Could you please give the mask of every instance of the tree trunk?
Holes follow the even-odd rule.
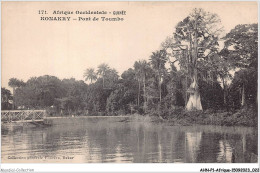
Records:
[[[104,74],[103,76],[103,90],[104,88]]]
[[[190,59],[189,56],[189,51],[187,46],[186,59],[186,69],[187,71],[185,83],[185,105],[187,105],[188,97],[188,95],[186,91],[187,91],[188,87],[188,79],[189,69],[189,65],[188,65],[190,61],[188,60]]]
[[[139,107],[140,103],[140,86],[141,88],[140,84],[140,80],[138,80],[138,86],[139,84],[138,93],[137,104]]]
[[[143,95],[144,99],[144,112],[146,113],[147,102],[146,101],[146,86],[145,82],[146,80],[144,76],[144,89],[143,87],[144,91],[144,97]]]
[[[185,105],[187,105],[187,100],[188,100],[187,96],[188,98],[187,92],[186,92],[188,88],[187,84],[188,82],[187,83],[188,80],[186,75],[185,88]]]
[[[193,110],[202,110],[202,108],[200,96],[198,89],[197,78],[194,73],[193,82],[190,86],[190,89],[193,90],[193,93],[191,93],[187,104],[186,107],[186,108],[188,111]]]
[[[195,30],[194,47],[192,61],[191,61],[193,64],[193,83],[191,83],[190,87],[191,93],[188,102],[186,106],[186,108],[188,111],[193,110],[202,110],[202,106],[201,103],[200,94],[198,88],[198,81],[197,76],[198,78],[197,65],[197,57],[198,53],[197,51],[198,47],[197,32],[197,17],[196,15],[195,24]],[[190,48],[191,50],[193,49],[191,48]],[[191,36],[190,39],[191,41]]]
[[[159,100],[161,104],[161,77],[160,72],[158,73],[159,81],[159,98],[160,100]]]
[[[13,103],[12,108],[14,111],[15,107],[15,87],[13,87]]]
[[[226,89],[225,84],[224,77],[222,77],[223,89],[224,93],[223,91],[224,95],[224,104],[226,107]]]
[[[244,82],[243,84],[242,93],[241,106],[244,106],[245,104],[245,93]]]
[[[161,82],[159,82],[159,89],[160,99],[160,103],[162,99],[161,92]]]

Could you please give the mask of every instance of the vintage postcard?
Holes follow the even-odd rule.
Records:
[[[181,162],[184,170],[202,172],[258,172],[258,57],[258,2],[236,1],[188,2],[135,2],[131,1],[119,2],[31,2],[1,1],[1,163],[6,166],[1,171],[8,171],[8,163],[170,163],[174,165]],[[217,167],[203,166],[193,169],[185,163],[231,163]],[[246,166],[231,166],[235,163],[251,163]]]

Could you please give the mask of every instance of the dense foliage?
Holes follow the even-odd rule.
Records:
[[[99,65],[97,71],[93,68],[86,69],[83,75],[86,81],[91,81],[88,84],[81,80],[79,81],[73,78],[61,80],[54,76],[48,76],[32,77],[25,83],[14,78],[10,79],[10,86],[13,87],[13,97],[16,108],[23,109],[48,109],[51,115],[116,115],[134,113],[156,115],[165,118],[176,116],[179,112],[183,112],[193,92],[198,92],[203,110],[216,112],[221,111],[231,112],[244,107],[256,108],[257,102],[257,71],[258,41],[257,24],[238,25],[224,37],[224,48],[219,48],[219,33],[223,29],[215,26],[221,21],[216,14],[211,14],[200,9],[195,11],[182,21],[178,23],[172,37],[168,37],[162,44],[161,50],[155,50],[147,60],[140,60],[135,62],[132,67],[125,71],[120,76],[116,70],[103,63]],[[12,99],[10,93],[6,89],[2,88],[2,109],[7,109],[6,103]],[[193,82],[196,86],[192,87]]]
[[[10,90],[9,90],[5,88],[1,88],[1,106],[2,110],[10,110],[12,107],[11,102],[9,102],[13,100]]]

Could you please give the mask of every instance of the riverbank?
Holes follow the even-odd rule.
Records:
[[[103,120],[105,120],[107,122],[115,122],[115,120],[119,122],[124,121],[129,121],[130,116],[78,116],[74,117],[49,117],[45,120],[47,124],[56,125],[65,125],[67,124],[78,125],[82,123],[83,125],[85,122],[85,120],[95,123],[95,122],[99,122]]]
[[[25,129],[36,128],[48,128],[54,126],[65,126],[68,128],[78,126],[76,127],[81,126],[86,124],[86,122],[91,123],[95,123],[100,125],[100,123],[105,122],[111,123],[118,122],[129,122],[131,117],[126,115],[124,116],[72,116],[62,116],[64,117],[59,116],[53,117],[49,117],[45,118],[42,124],[38,124],[25,122],[19,122],[5,123],[1,122],[1,129],[4,131],[9,130],[14,131],[18,129],[25,128]]]
[[[258,120],[257,111],[251,108],[247,109],[242,109],[235,112],[228,112],[220,111],[216,112],[207,110],[205,111],[186,111],[183,109],[177,109],[166,112],[163,114],[159,115],[155,112],[151,112],[142,115],[137,113],[133,114],[122,115],[112,116],[91,116],[87,115],[83,116],[56,116],[48,117],[44,120],[44,124],[52,126],[53,125],[61,125],[72,124],[76,125],[80,123],[84,123],[86,120],[90,122],[100,122],[103,118],[107,122],[129,122],[129,121],[145,123],[146,122],[160,123],[164,122],[170,125],[181,126],[206,125],[229,126],[258,127]],[[27,124],[19,123],[12,123],[11,127],[12,126],[36,126],[28,123]],[[4,126],[9,124],[1,124]]]
[[[221,111],[223,112],[203,111],[194,111],[176,110],[171,112],[166,116],[161,116],[154,114],[148,114],[148,116],[152,117],[154,118],[152,118],[154,122],[159,122],[164,121],[168,122],[172,125],[183,125],[185,126],[198,124],[201,125],[209,125],[230,126],[238,126],[253,127],[257,127],[258,125],[258,115],[256,110],[252,109],[242,109],[235,112],[227,112]]]
[[[54,124],[58,123],[58,124],[63,122],[63,119],[59,119],[61,118],[70,119],[71,122],[73,122],[75,118],[86,117],[90,117],[92,122],[97,118],[107,118],[105,119],[111,118],[111,122],[116,120],[112,117],[118,117],[116,121],[133,121],[146,122],[150,121],[155,123],[166,122],[172,125],[181,125],[185,126],[198,125],[207,125],[230,126],[237,126],[254,127],[258,127],[258,119],[257,110],[250,108],[246,108],[238,110],[232,112],[222,111],[214,111],[210,110],[202,111],[187,111],[182,108],[178,108],[173,110],[168,110],[164,112],[160,115],[156,112],[152,112],[152,111],[142,115],[137,113],[133,114],[129,114],[122,116],[123,115],[111,116],[104,116],[106,115],[98,116],[79,116],[71,117],[73,116],[63,117],[48,117],[48,121],[52,121]],[[121,118],[119,117],[129,117],[127,118]],[[68,122],[65,119],[64,122]]]

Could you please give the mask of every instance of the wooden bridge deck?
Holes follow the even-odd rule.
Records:
[[[34,122],[43,122],[46,117],[46,111],[44,110],[7,110],[5,111],[1,111],[1,121],[4,123],[21,122],[25,122],[29,123]]]

